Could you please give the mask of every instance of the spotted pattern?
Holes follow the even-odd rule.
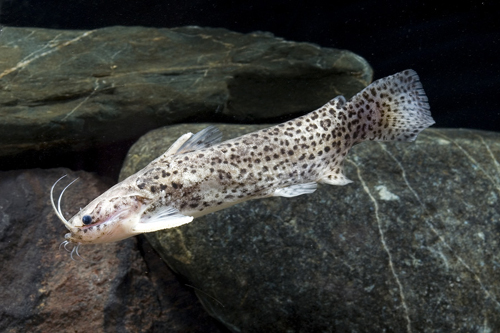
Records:
[[[197,148],[191,151],[183,145],[177,154],[168,152],[139,172],[116,186],[125,193],[139,193],[132,197],[124,195],[125,199],[115,204],[121,207],[128,205],[145,208],[141,214],[152,213],[164,206],[174,207],[183,214],[196,217],[245,200],[270,196],[278,190],[292,185],[315,182],[337,185],[344,185],[350,181],[343,175],[343,160],[352,146],[363,141],[413,141],[419,132],[433,124],[425,94],[415,72],[408,70],[374,82],[347,102],[341,95],[319,109],[290,121],[211,146],[204,145],[202,135],[195,134],[198,144]],[[102,220],[98,204],[92,214],[93,222]],[[108,203],[104,216],[113,210]],[[211,138],[216,137],[217,133],[210,131]]]
[[[165,204],[173,205],[187,214],[228,203],[272,195],[276,189],[307,182],[322,182],[334,184],[344,184],[346,179],[343,174],[342,161],[353,144],[368,140],[389,141],[412,141],[419,132],[433,123],[425,95],[415,71],[408,70],[377,81],[356,95],[347,103],[343,97],[337,97],[319,109],[294,120],[209,147],[184,154],[171,156],[162,162],[170,168],[154,168],[137,179],[137,186],[158,195]]]

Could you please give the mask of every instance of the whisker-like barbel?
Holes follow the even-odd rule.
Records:
[[[60,194],[57,202],[57,206],[56,206],[53,193],[56,185],[60,181],[68,175],[63,175],[52,185],[50,193],[50,198],[52,206],[55,212],[59,219],[63,222],[67,229],[71,231],[72,224],[65,219],[61,209],[61,205],[62,199],[64,193],[78,178],[75,179],[71,182],[62,190]],[[72,254],[76,253],[83,261],[83,258],[79,255],[78,250],[79,244],[78,242],[74,242],[70,240],[65,240],[58,246],[60,250],[62,246],[70,255],[72,260],[75,260]],[[70,250],[67,248],[68,244],[73,244],[73,248]],[[68,238],[70,234],[66,234],[64,238]]]
[[[55,187],[57,183],[65,177],[68,175],[64,175],[61,177],[52,185],[50,193],[50,197],[52,205],[53,208],[56,214],[59,218],[61,220],[66,224],[67,221],[62,217],[55,204],[53,197],[53,192]]]
[[[61,244],[59,246],[59,250],[60,250],[62,246],[67,252],[67,249],[65,247],[69,242],[65,240],[66,241],[61,242]]]
[[[67,188],[73,184],[73,183],[79,179],[80,178],[76,178],[65,187],[60,194],[58,201],[58,210],[61,217],[62,218],[64,219],[64,217],[62,213],[61,206],[60,208],[63,195]],[[67,221],[66,219],[66,223],[68,223]]]
[[[82,257],[81,258],[81,254],[80,256],[78,249],[79,251],[80,244],[77,244],[75,248],[76,248],[75,253],[76,251],[77,256],[81,259],[86,262],[91,262],[86,260]]]
[[[70,256],[73,261],[79,261],[74,257],[75,253],[77,257],[81,259],[79,260],[89,263],[96,263],[98,262],[86,260],[82,257],[79,252],[80,243],[72,243],[68,241],[63,241],[59,247],[60,248],[62,244],[64,244],[63,248],[69,253],[70,253]],[[73,244],[73,248],[70,250],[65,247],[69,244]]]
[[[59,218],[65,225],[68,229],[69,230],[71,230],[71,225],[64,217],[61,210],[61,205],[62,197],[67,188],[72,185],[75,181],[79,179],[79,178],[74,179],[74,180],[67,185],[60,194],[58,201],[57,208],[54,201],[53,194],[54,189],[58,182],[62,180],[63,178],[67,176],[68,175],[64,175],[55,182],[51,188],[50,195],[52,206],[56,214]]]
[[[73,256],[73,255],[75,252],[78,253],[77,250],[79,244],[78,244],[74,246],[71,252],[70,256],[72,260],[76,261],[76,260]]]

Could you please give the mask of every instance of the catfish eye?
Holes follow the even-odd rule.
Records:
[[[92,217],[89,215],[84,215],[82,218],[82,222],[86,225],[90,224],[92,221]]]

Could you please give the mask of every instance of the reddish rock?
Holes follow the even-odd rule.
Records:
[[[52,185],[61,175],[68,174],[67,181],[80,177],[65,193],[62,205],[64,215],[68,218],[92,199],[112,185],[86,172],[73,172],[67,169],[0,171],[0,332],[100,332],[104,331],[123,332],[222,332],[214,320],[207,315],[191,289],[180,283],[143,238],[133,238],[110,244],[81,246],[80,251],[82,257],[92,263],[71,259],[69,253],[58,248],[67,230],[54,213],[50,203],[49,192]],[[63,187],[58,185],[57,196]]]

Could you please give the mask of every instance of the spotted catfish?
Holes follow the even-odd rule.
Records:
[[[285,123],[220,143],[222,134],[214,127],[209,127],[196,134],[188,133],[182,136],[163,154],[140,171],[114,186],[94,200],[68,221],[64,217],[60,207],[61,193],[57,207],[53,197],[54,184],[51,190],[52,205],[58,216],[70,232],[65,235],[64,247],[72,242],[78,251],[79,244],[88,244],[118,241],[137,234],[175,227],[191,222],[195,218],[248,200],[276,196],[291,197],[314,192],[318,183],[334,185],[344,185],[350,182],[343,173],[343,160],[352,146],[364,141],[413,141],[421,131],[434,123],[430,114],[428,102],[417,75],[413,70],[407,70],[374,82],[347,102],[341,95],[315,111]]]

